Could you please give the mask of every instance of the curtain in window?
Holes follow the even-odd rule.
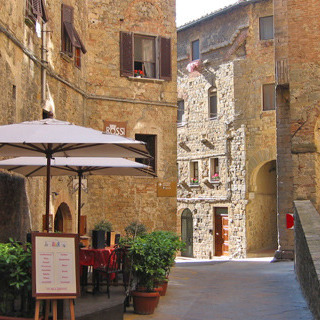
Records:
[[[155,76],[155,67],[154,60],[155,62],[154,55],[155,57],[154,46],[154,39],[149,39],[145,38],[140,40],[142,40],[142,52],[145,69],[146,77],[154,78]]]

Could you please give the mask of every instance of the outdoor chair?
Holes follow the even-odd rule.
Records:
[[[99,281],[101,276],[106,278],[107,286],[107,290],[108,298],[110,298],[110,286],[112,282],[118,283],[119,279],[119,274],[122,274],[123,285],[124,285],[126,291],[127,287],[127,279],[125,269],[125,265],[126,257],[125,250],[121,248],[115,248],[111,253],[108,260],[107,265],[104,267],[97,268],[96,270],[99,274],[98,279],[98,283]]]

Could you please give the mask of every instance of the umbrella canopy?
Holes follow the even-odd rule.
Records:
[[[154,172],[146,165],[136,162],[121,158],[100,158],[78,157],[70,158],[60,157],[58,158],[53,158],[51,162],[51,175],[59,176],[64,175],[77,175],[79,178],[78,201],[78,234],[80,231],[81,201],[81,180],[84,174],[95,175],[110,175],[133,176],[156,176]],[[0,168],[19,173],[27,177],[40,176],[47,176],[47,159],[43,157],[20,157],[1,161],[0,162]]]
[[[138,141],[124,137],[105,133],[89,128],[78,126],[67,122],[54,119],[46,119],[38,121],[32,121],[0,126],[0,156],[41,156],[41,154],[58,157],[131,157],[144,158],[149,156],[144,142]]]
[[[150,157],[148,153],[144,142],[138,141],[115,135],[107,134],[96,130],[75,125],[68,122],[51,119],[45,119],[38,121],[24,122],[17,124],[13,124],[0,126],[0,156],[32,156],[30,157],[45,155],[47,160],[47,169],[46,173],[47,179],[46,204],[46,227],[49,231],[49,208],[51,165],[51,157],[135,157],[139,158]]]

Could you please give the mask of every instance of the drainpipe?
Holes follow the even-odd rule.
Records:
[[[43,64],[47,64],[47,58],[46,39],[46,23],[43,23],[42,21],[41,41],[41,61]],[[41,104],[42,108],[44,107],[46,99],[46,68],[43,66],[41,66]]]

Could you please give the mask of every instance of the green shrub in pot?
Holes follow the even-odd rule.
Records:
[[[179,236],[171,232],[165,231],[154,231],[154,232],[135,238],[129,250],[129,255],[130,257],[132,270],[137,283],[138,287],[144,287],[148,291],[152,291],[157,283],[158,282],[166,277],[174,263],[175,256],[177,251],[181,250],[184,244],[180,241]]]

